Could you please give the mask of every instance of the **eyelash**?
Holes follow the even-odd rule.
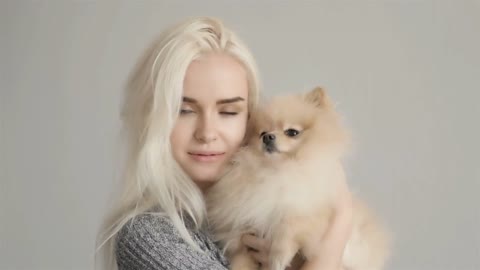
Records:
[[[224,111],[226,112],[220,112],[220,114],[228,116],[234,116],[239,114],[236,112],[228,112]],[[196,113],[192,110],[186,110],[182,109],[181,111],[180,109],[180,114],[185,114]]]
[[[187,110],[181,109],[180,112],[180,114],[186,114],[193,113],[195,112],[191,110]]]
[[[237,115],[239,113],[235,112],[220,112],[220,114],[231,116]]]

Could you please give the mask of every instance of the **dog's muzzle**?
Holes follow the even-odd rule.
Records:
[[[276,138],[274,134],[267,133],[263,135],[261,139],[262,139],[263,143],[263,149],[269,153],[272,153],[277,151],[276,145],[275,144],[275,140]]]

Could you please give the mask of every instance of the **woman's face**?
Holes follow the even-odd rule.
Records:
[[[219,177],[221,173],[241,144],[245,134],[248,115],[248,83],[246,73],[242,65],[233,58],[225,54],[212,53],[206,55],[191,63],[187,70],[184,85],[183,100],[180,113],[170,138],[175,159],[185,171],[202,190],[213,184]]]

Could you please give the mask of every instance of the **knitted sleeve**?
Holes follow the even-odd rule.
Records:
[[[187,243],[183,239],[168,217],[162,217],[150,215],[138,215],[132,222],[128,222],[119,232],[116,239],[116,248],[115,253],[119,270],[148,270],[171,269],[199,270],[204,269],[223,270],[227,269],[228,263],[219,258],[218,251],[214,252],[213,242],[207,241],[202,241],[202,236],[195,233],[191,233],[194,239],[206,253],[202,253],[196,250]]]

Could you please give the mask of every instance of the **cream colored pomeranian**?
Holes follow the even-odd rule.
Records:
[[[247,145],[241,149],[226,173],[207,193],[208,218],[215,238],[222,244],[234,270],[259,268],[240,241],[242,234],[254,232],[270,241],[270,268],[276,270],[284,270],[298,251],[308,259],[315,254],[314,248],[325,233],[334,214],[333,203],[337,184],[345,180],[341,159],[348,146],[349,138],[347,131],[342,127],[341,121],[330,100],[320,87],[305,94],[279,97],[275,98],[260,111],[255,113]],[[388,255],[388,236],[385,230],[376,220],[374,216],[362,202],[353,198],[354,209],[352,233],[343,254],[343,268],[350,270],[381,270]]]

